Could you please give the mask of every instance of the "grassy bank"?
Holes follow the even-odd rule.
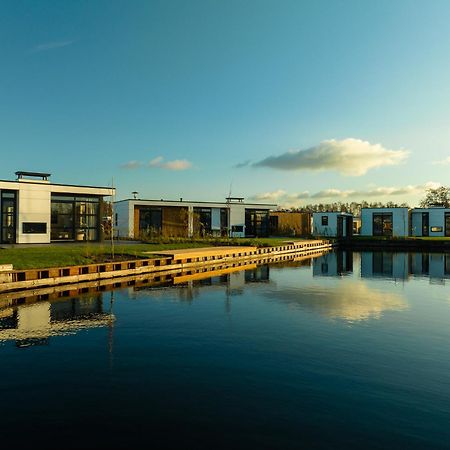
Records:
[[[111,247],[109,243],[103,244],[53,244],[37,247],[17,246],[13,248],[0,248],[0,264],[13,264],[14,269],[25,269],[57,267],[88,264],[111,260]],[[198,248],[211,246],[228,245],[255,246],[259,247],[280,245],[288,239],[285,238],[266,238],[262,239],[200,239],[196,240],[176,239],[143,243],[131,243],[115,245],[115,259],[119,260],[134,259],[144,257],[150,257],[147,252],[155,252],[159,251],[186,248]]]
[[[450,237],[391,237],[357,236],[353,236],[351,239],[339,241],[342,248],[358,250],[373,250],[382,251],[386,250],[395,251],[412,251],[435,252],[446,252],[450,251]]]

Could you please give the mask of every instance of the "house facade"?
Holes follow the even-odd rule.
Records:
[[[438,207],[432,207],[428,208],[416,208],[411,211],[411,236],[426,237],[426,236],[435,237],[441,237],[445,236],[450,237],[450,208]]]
[[[33,172],[16,172],[17,179],[13,181],[0,180],[0,243],[9,244],[43,243],[73,241],[100,241],[102,236],[103,197],[114,195],[114,189],[107,187],[99,187],[56,184],[49,181],[50,174]]]
[[[270,211],[270,235],[287,236],[306,236],[311,234],[312,217],[310,212],[275,211]]]
[[[274,204],[245,203],[243,198],[229,198],[224,202],[208,202],[159,200],[126,199],[114,203],[114,224],[116,237],[138,238],[145,236],[186,237],[224,236],[237,237],[255,236],[262,237],[269,235],[269,212],[278,206]]]
[[[362,208],[361,213],[361,230],[360,234],[363,236],[407,237],[409,232],[409,217],[408,208],[399,207],[395,208]]]
[[[342,212],[317,212],[313,214],[313,228],[312,233],[314,236],[333,237],[351,237],[353,230],[353,214]]]

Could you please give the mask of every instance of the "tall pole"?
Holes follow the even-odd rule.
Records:
[[[114,202],[115,198],[114,189],[114,180],[112,176],[112,194],[111,199],[112,197],[111,206],[111,237],[110,235],[111,243],[111,257],[114,262],[114,222],[115,218],[114,213]]]

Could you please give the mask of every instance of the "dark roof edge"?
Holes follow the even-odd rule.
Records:
[[[227,203],[226,201],[204,201],[182,200],[183,201],[178,200],[144,199],[124,199],[113,202],[116,203],[129,201],[138,202],[157,202],[162,203],[160,202],[181,203],[194,203],[215,204],[222,204],[226,205]],[[278,206],[274,203],[267,204],[269,203],[260,203],[238,202],[230,202],[227,204],[235,205],[250,205],[273,206]]]
[[[106,189],[113,189],[115,190],[116,188],[100,186],[82,185],[69,184],[59,183],[51,183],[53,182],[43,183],[42,181],[38,181],[28,180],[25,182],[17,180],[1,180],[0,178],[0,182],[12,183],[27,184],[51,185],[60,186],[76,187],[85,188]]]

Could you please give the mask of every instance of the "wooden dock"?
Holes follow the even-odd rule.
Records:
[[[13,270],[11,266],[3,267],[0,273],[0,293],[21,290],[34,289],[51,286],[64,285],[144,275],[151,273],[160,275],[199,269],[204,271],[210,266],[225,264],[236,264],[241,261],[264,260],[290,255],[309,255],[332,248],[333,244],[326,240],[306,240],[302,241],[288,242],[284,245],[273,247],[258,248],[254,247],[211,247],[196,249],[187,249],[167,251],[152,253],[154,257],[148,259],[144,258],[127,261],[42,269],[20,270]]]

